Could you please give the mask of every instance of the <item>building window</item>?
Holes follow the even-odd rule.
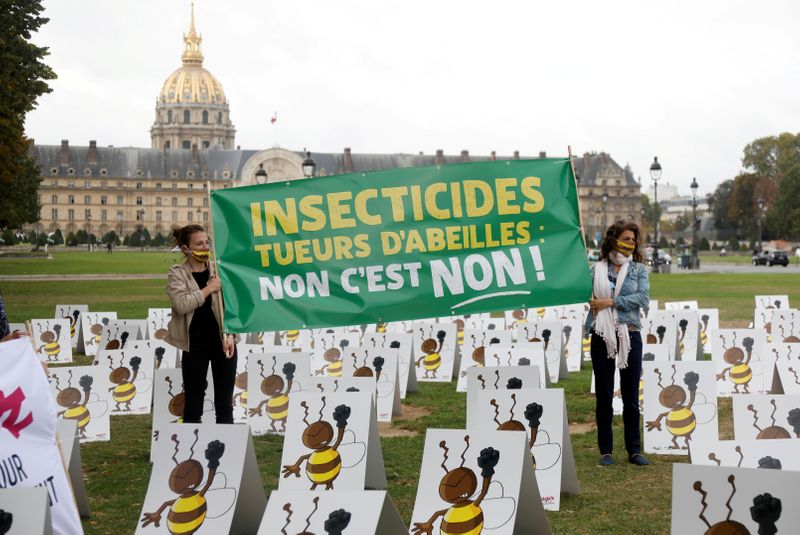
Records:
[[[53,221],[57,221],[58,217],[58,212],[57,208],[52,208],[51,211],[51,220]]]
[[[75,220],[74,209],[69,209],[68,212],[68,219],[69,221],[73,221]]]
[[[108,210],[104,209],[102,210],[101,211],[101,221],[106,222],[107,220],[107,211]]]
[[[102,181],[100,187],[104,189],[108,187],[108,185],[106,181]]]
[[[202,203],[204,207],[207,207],[208,205],[208,197],[203,197],[203,201]]]
[[[162,212],[161,210],[157,210],[156,213],[156,220],[157,222],[161,222],[162,220]]]
[[[208,111],[203,111],[202,114],[202,123],[204,124],[208,124]]]
[[[68,168],[67,173],[69,176],[73,176],[75,173],[75,172],[74,168]]]
[[[91,173],[91,169],[87,168],[85,168],[84,171],[84,176],[91,176],[92,172]]]
[[[84,197],[84,204],[86,205],[90,205],[92,201],[91,200],[91,196],[87,195],[85,196]]]
[[[188,211],[187,214],[187,220],[190,224],[192,221],[193,214],[192,211]]]
[[[117,219],[121,226],[121,224],[123,216],[123,212],[120,210],[118,210],[117,213]],[[120,231],[121,233],[121,228]]]
[[[189,197],[187,200],[187,206],[191,207],[192,205],[193,207],[193,198]]]
[[[161,206],[162,202],[162,198],[161,197],[157,197],[156,200],[156,206]]]
[[[68,203],[70,204],[74,204],[74,195],[69,195],[68,198]]]
[[[144,174],[143,170],[139,169],[137,169],[136,174],[137,177],[141,177],[145,175]]]
[[[171,144],[170,141],[165,141],[164,145],[164,149],[169,149],[171,148]]]
[[[123,203],[123,196],[117,196],[117,203],[118,205],[122,205]]]
[[[167,115],[167,123],[172,123],[173,119],[173,112],[170,110],[168,110]],[[168,148],[167,146],[166,148]]]
[[[136,188],[137,190],[141,190],[142,188],[142,184],[141,182],[137,182],[136,184]]]
[[[52,195],[51,198],[51,203],[53,204],[57,204],[58,200],[58,196],[56,195]]]
[[[56,167],[51,167],[50,172],[51,175],[57,175],[58,173],[58,168]]]
[[[174,183],[174,181],[171,185],[171,189],[174,190],[178,189],[177,188],[177,183]]]
[[[222,113],[220,112],[218,112],[217,117],[217,124],[220,125],[222,124]]]
[[[205,211],[203,213],[203,221],[204,223],[208,223],[208,213],[209,212]]]
[[[85,209],[85,213],[84,218],[88,221],[92,220],[91,219],[91,209]]]
[[[191,183],[189,183],[187,187],[188,187],[188,190],[193,190],[193,184]]]
[[[137,197],[136,200],[136,204],[138,205],[142,205],[142,197]]]
[[[103,195],[102,197],[101,195],[101,205],[106,205],[107,203],[107,196]]]
[[[177,222],[178,221],[177,217],[178,212],[174,210],[171,213],[171,217],[173,222]]]
[[[183,115],[183,120],[184,124],[189,124],[190,120],[190,111],[188,110],[184,110]]]
[[[177,197],[172,197],[171,201],[171,205],[174,207],[176,207],[178,205],[178,201]]]
[[[210,144],[208,141],[203,141],[202,143],[202,147],[204,150],[209,148]]]
[[[89,188],[91,187],[91,182],[89,181],[85,181],[84,183],[84,187],[88,189]]]
[[[58,187],[59,184],[57,180],[53,180],[52,183],[52,187]]]
[[[191,142],[188,140],[183,140],[182,143],[182,148],[185,149],[190,149],[191,147]]]
[[[124,187],[124,186],[123,182],[119,181],[118,183],[117,181],[117,188],[119,189],[123,189]]]
[[[75,187],[75,183],[74,181],[70,181],[69,183],[68,181],[68,186],[69,188],[73,188]]]
[[[162,184],[160,183],[156,183],[156,189],[159,190],[162,188]]]

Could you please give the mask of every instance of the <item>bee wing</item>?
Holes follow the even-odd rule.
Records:
[[[377,397],[384,398],[392,395],[394,391],[394,384],[388,380],[384,381],[382,377],[382,380],[376,384]]]
[[[88,402],[86,406],[89,411],[92,418],[98,418],[103,416],[107,413],[108,409],[108,403],[109,402],[102,400]]]
[[[484,520],[483,530],[494,530],[502,527],[514,518],[517,504],[515,498],[504,496],[504,489],[502,483],[498,481],[493,481],[490,485],[487,496],[480,505],[483,512]]]
[[[715,404],[711,402],[706,402],[702,403],[695,403],[692,409],[695,414],[697,424],[706,424],[712,421],[715,417],[717,412],[717,408]]]
[[[537,443],[530,449],[536,460],[536,470],[539,471],[547,470],[555,466],[561,456],[561,445],[557,443],[551,443],[549,434],[546,430],[540,429],[537,436]]]
[[[303,390],[302,386],[299,382],[295,381],[293,381],[291,390],[289,391],[292,392],[298,392]]]
[[[216,472],[212,486],[205,495],[207,506],[207,518],[212,519],[221,517],[231,510],[236,501],[237,493],[236,489],[232,487],[227,487],[227,478],[223,472]]]
[[[143,376],[139,376],[135,382],[135,386],[139,392],[147,392],[151,388],[153,383],[152,379],[147,378]]]
[[[341,444],[338,449],[340,455],[342,460],[342,468],[346,469],[358,465],[364,458],[366,454],[366,444],[362,442],[350,442],[345,444]]]

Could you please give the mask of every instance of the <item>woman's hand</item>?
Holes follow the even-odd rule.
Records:
[[[221,290],[221,283],[219,278],[217,277],[210,277],[207,283],[206,288],[209,288],[209,291],[213,293],[213,292],[217,292]]]
[[[610,298],[606,299],[592,298],[589,303],[590,304],[590,308],[593,314],[596,314],[597,312],[614,306],[614,300]]]
[[[23,336],[26,336],[26,333],[18,330],[14,330],[16,331],[11,332],[1,339],[0,338],[0,343],[9,341],[17,339]]]
[[[223,343],[223,347],[226,358],[232,358],[234,354],[235,346],[234,337],[231,335],[226,335]]]

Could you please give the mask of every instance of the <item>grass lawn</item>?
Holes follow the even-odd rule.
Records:
[[[573,426],[572,442],[581,489],[578,496],[562,495],[561,511],[547,514],[553,532],[561,534],[628,533],[657,534],[670,533],[672,463],[685,461],[677,457],[650,456],[653,465],[639,469],[625,462],[620,417],[615,420],[616,465],[608,468],[597,467],[596,435],[590,429],[594,419],[594,398],[588,392],[592,370],[585,368],[557,385],[566,391],[569,421]],[[81,452],[93,516],[83,523],[87,534],[132,532],[138,520],[150,474],[149,451],[150,416],[116,416],[112,418],[112,441],[82,445]],[[95,281],[5,282],[0,287],[11,322],[20,322],[33,317],[51,317],[56,303],[88,303],[91,310],[116,310],[122,318],[142,318],[148,307],[168,306],[164,292],[165,280],[133,280],[129,281]],[[432,427],[461,428],[465,425],[464,394],[455,392],[455,384],[420,384],[419,392],[409,394],[404,404],[428,409],[430,413],[415,420],[397,420],[392,426],[419,433],[415,436],[385,437],[381,440],[390,494],[406,524],[410,521],[426,429]],[[698,299],[702,307],[720,307],[720,318],[724,323],[750,321],[755,294],[788,293],[792,304],[800,303],[800,275],[746,274],[696,274],[678,275],[659,274],[652,277],[652,297],[661,301]],[[267,492],[277,487],[281,445],[280,437],[255,437],[260,474]],[[720,438],[732,438],[730,400],[720,400]],[[134,258],[138,255],[114,254],[114,258]],[[79,356],[77,364],[86,364],[89,360]]]
[[[0,275],[45,275],[108,274],[166,274],[168,266],[183,260],[183,254],[170,252],[166,250],[141,252],[137,250],[114,250],[113,254],[108,255],[105,249],[99,249],[92,253],[85,250],[67,250],[63,248],[50,248],[50,257],[20,258],[0,258]]]

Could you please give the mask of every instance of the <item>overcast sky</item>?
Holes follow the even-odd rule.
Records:
[[[650,184],[648,169],[655,154],[663,166],[663,181],[677,184],[684,194],[695,175],[704,194],[740,171],[743,146],[759,137],[800,131],[800,2],[796,0],[670,0],[442,1],[344,1],[197,0],[196,25],[203,38],[204,66],[219,79],[229,100],[238,146],[258,150],[275,145],[276,128],[269,125],[269,116],[278,111],[277,143],[287,149],[338,153],[347,145],[356,153],[431,153],[440,148],[450,155],[466,148],[471,154],[510,153],[565,155],[570,144],[575,152],[604,151]],[[189,28],[189,0],[45,0],[45,15],[51,19],[33,41],[50,49],[49,63],[59,76],[27,121],[27,133],[39,143],[85,145],[93,138],[101,145],[149,147],[156,98],[167,75],[181,66],[182,34]]]

